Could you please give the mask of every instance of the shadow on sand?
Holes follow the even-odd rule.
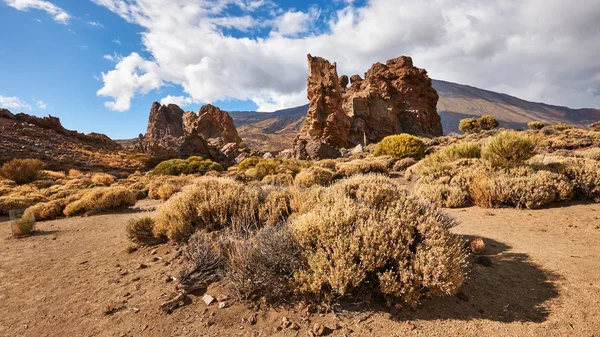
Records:
[[[528,255],[520,253],[505,252],[511,248],[500,242],[484,238],[486,245],[486,252],[484,256],[490,259],[492,264],[487,267],[475,261],[481,261],[481,257],[474,255],[469,256],[466,280],[460,291],[460,296],[449,296],[424,300],[420,306],[415,309],[390,310],[380,305],[365,305],[355,306],[345,305],[340,309],[354,313],[369,311],[383,311],[389,313],[391,319],[400,321],[419,320],[456,319],[460,320],[483,319],[504,322],[542,322],[546,320],[549,314],[547,307],[547,301],[556,298],[559,294],[553,282],[557,280],[558,276],[542,268],[531,261]],[[464,236],[465,240],[473,237]]]

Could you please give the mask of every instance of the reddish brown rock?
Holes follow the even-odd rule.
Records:
[[[208,142],[219,147],[229,143],[234,143],[238,144],[242,141],[238,134],[235,126],[233,120],[228,113],[212,105],[208,104],[201,107],[197,117],[192,124],[192,133],[196,133],[203,136]]]
[[[294,143],[294,153],[297,158],[308,159],[317,159],[337,157],[340,148],[348,148],[365,143],[375,143],[390,135],[402,133],[408,133],[423,136],[442,136],[441,122],[436,108],[438,96],[425,70],[414,67],[410,57],[403,56],[387,61],[386,64],[376,63],[366,72],[364,80],[358,75],[354,75],[350,78],[351,86],[347,87],[348,77],[344,75],[338,78],[336,64],[319,57],[312,57],[309,53],[308,58],[309,75],[307,82],[307,92],[310,103],[305,121]]]
[[[147,141],[157,141],[167,136],[178,137],[184,136],[183,123],[183,117],[184,111],[175,104],[163,105],[155,101],[151,107],[147,129],[145,136]]]
[[[13,114],[7,109],[0,108],[0,118],[15,119],[16,119],[15,115]]]

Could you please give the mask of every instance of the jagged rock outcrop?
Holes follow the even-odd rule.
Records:
[[[0,108],[0,118],[12,119],[16,119],[16,116],[9,111],[8,109]]]
[[[335,63],[332,64],[328,61],[320,57],[315,57],[307,55],[309,73],[307,81],[307,93],[310,103],[307,115],[297,138],[294,143],[295,156],[299,158],[326,158],[338,156],[338,148],[349,147],[348,136],[351,125],[351,119],[345,113],[342,106],[343,98]]]
[[[229,161],[233,161],[239,153],[231,150],[232,146],[227,147],[227,154],[219,150],[226,145],[232,143],[236,145],[242,141],[237,132],[232,119],[227,112],[211,105],[206,105],[201,108],[198,114],[189,111],[185,112],[175,104],[162,105],[156,101],[151,107],[148,125],[146,134],[138,139],[134,147],[137,151],[144,152],[160,158],[183,158],[195,155],[218,161],[225,164]]]
[[[424,136],[442,136],[442,127],[436,107],[438,96],[426,71],[415,67],[410,57],[403,56],[389,60],[385,64],[375,63],[365,74],[364,79],[355,74],[349,78],[345,75],[338,77],[336,64],[319,57],[312,57],[309,53],[308,58],[309,73],[307,91],[310,104],[306,119],[294,143],[294,153],[297,158],[310,159],[330,158],[339,155],[338,149],[354,147],[359,144],[365,145],[378,142],[386,136],[401,133],[409,133]]]

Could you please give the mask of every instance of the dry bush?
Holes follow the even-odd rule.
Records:
[[[479,124],[477,118],[466,118],[459,121],[459,130],[466,134],[479,132],[480,130]]]
[[[259,217],[261,224],[268,226],[273,226],[285,222],[292,212],[291,204],[291,200],[293,196],[291,191],[288,189],[279,189],[270,192],[261,203],[259,209]]]
[[[132,206],[136,204],[136,195],[131,191],[126,188],[118,186],[113,187],[101,187],[95,188],[84,194],[80,199],[68,204],[63,212],[66,216],[71,216],[88,212],[89,213],[97,213],[111,209]]]
[[[186,287],[191,288],[203,288],[221,279],[224,273],[227,256],[223,246],[215,237],[210,234],[203,231],[197,231],[190,237],[183,254],[183,265],[179,275],[180,283]]]
[[[478,124],[480,129],[483,130],[489,130],[497,128],[499,125],[499,123],[494,116],[490,115],[482,115],[478,120]]]
[[[70,169],[68,172],[68,176],[71,178],[78,178],[82,176],[83,174],[80,170],[74,169]]]
[[[312,167],[312,163],[307,161],[299,161],[292,159],[287,159],[283,160],[277,159],[266,159],[259,157],[250,157],[245,159],[238,165],[237,170],[240,176],[241,174],[240,180],[244,180],[243,177],[253,180],[263,180],[267,175],[288,174],[294,176],[304,168]]]
[[[0,197],[0,214],[7,215],[11,209],[12,210],[25,209],[43,200],[43,198],[39,196],[35,195],[9,195]]]
[[[377,144],[374,150],[374,155],[377,156],[387,155],[397,159],[401,159],[409,157],[415,158],[419,158],[423,156],[425,149],[425,144],[418,137],[408,134],[400,134],[385,137],[382,141]]]
[[[116,180],[115,177],[109,174],[105,173],[94,173],[91,178],[91,181],[96,184],[100,184],[106,186],[110,186],[115,183]]]
[[[422,297],[454,294],[463,283],[464,256],[460,239],[449,233],[437,216],[439,211],[430,204],[424,203],[404,193],[398,193],[392,198],[362,198],[357,196],[373,195],[372,186],[365,189],[359,184],[348,184],[342,188],[336,188],[337,184],[326,192],[325,200],[310,211],[292,220],[291,227],[295,238],[301,246],[306,266],[294,275],[298,291],[325,298],[353,295],[378,297],[383,296],[391,306],[403,303],[415,306]],[[356,192],[354,196],[343,193],[344,190]],[[363,188],[363,194],[358,193]]]
[[[598,121],[593,123],[592,123],[588,125],[588,127],[590,130],[600,132],[600,121]]]
[[[394,164],[392,170],[396,172],[403,171],[417,163],[417,161],[413,158],[406,158],[398,160]]]
[[[84,192],[82,191],[64,191],[69,193],[62,194],[61,192],[58,196],[61,197],[45,202],[38,203],[28,208],[33,212],[33,213],[38,221],[42,221],[55,219],[64,215],[63,211],[68,204],[73,202],[79,199]]]
[[[0,170],[0,176],[5,178],[11,180],[20,185],[30,183],[38,179],[42,172],[44,166],[43,162],[37,159],[13,159],[3,164]]]
[[[133,242],[139,245],[153,245],[158,244],[164,242],[164,239],[154,237],[153,233],[154,221],[151,217],[145,216],[143,217],[135,218],[128,221],[126,225],[126,229],[127,237]]]
[[[507,168],[520,165],[530,158],[535,154],[536,142],[531,136],[523,135],[516,132],[511,132],[505,131],[489,139],[486,143],[482,151],[482,158],[486,160],[494,167],[500,167]]]
[[[301,248],[295,240],[287,226],[283,225],[262,228],[247,240],[236,242],[232,247],[226,266],[226,278],[235,297],[245,300],[263,298],[269,303],[285,302],[290,300],[294,290],[293,276],[303,265]]]
[[[196,229],[211,231],[232,225],[232,221],[239,221],[249,223],[258,223],[259,191],[245,187],[242,183],[227,178],[201,177],[196,180],[194,184],[190,186],[181,193],[176,194],[170,199],[158,210],[155,220],[154,233],[156,237],[165,237],[172,241],[185,242]]]
[[[179,159],[174,159],[163,161],[156,166],[151,173],[153,175],[165,175],[178,176],[182,174],[188,175],[189,174],[201,174],[203,175],[210,171],[222,172],[224,170],[221,165],[210,160],[195,156],[192,156],[185,160]]]
[[[439,206],[451,208],[458,208],[468,206],[470,202],[468,192],[459,187],[446,184],[417,184],[414,194],[427,200]]]
[[[564,172],[566,176],[572,183],[577,194],[582,197],[596,200],[600,200],[600,162],[587,159],[579,159],[575,160],[570,160],[565,163]]]
[[[58,172],[54,171],[44,170],[43,173],[43,175],[49,178],[57,180],[66,178],[66,174],[63,172]]]
[[[537,121],[533,121],[528,123],[528,128],[531,130],[539,130],[545,127],[545,125],[543,122]]]
[[[275,186],[287,186],[292,185],[294,181],[294,177],[291,174],[287,173],[279,173],[275,174],[270,174],[266,176],[262,179],[262,183]]]
[[[169,199],[173,195],[181,190],[181,188],[172,184],[167,183],[159,186],[156,192],[157,195],[160,200],[165,201]]]
[[[412,169],[410,173],[413,171],[422,175],[438,174],[451,168],[453,162],[462,159],[473,159],[481,157],[481,146],[476,142],[459,142],[447,146],[427,156],[416,165]]]
[[[574,126],[564,123],[560,123],[553,125],[552,128],[558,131],[563,131],[574,128]]]
[[[318,185],[325,186],[329,184],[333,181],[335,173],[328,169],[314,166],[307,169],[300,171],[296,176],[294,180],[294,185],[302,187],[310,187],[314,185]]]
[[[161,176],[157,177],[153,177],[151,181],[147,184],[148,192],[148,198],[157,200],[159,199],[165,201],[169,199],[172,195],[180,191],[185,186],[189,185],[193,183],[194,177],[190,176],[181,176],[177,177],[167,176]]]
[[[341,162],[336,164],[336,169],[337,173],[345,177],[349,177],[354,175],[370,173],[388,173],[386,162],[375,160],[372,158],[367,158],[365,159],[356,159],[351,161],[345,162]]]
[[[333,171],[335,169],[337,161],[333,159],[323,159],[325,160],[321,160],[314,162],[314,166],[315,166],[328,169]]]

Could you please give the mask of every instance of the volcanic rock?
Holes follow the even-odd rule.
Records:
[[[14,115],[7,109],[0,108],[0,118],[15,119],[16,119],[15,115]]]
[[[234,143],[238,144],[242,141],[237,132],[233,120],[228,113],[212,105],[208,104],[201,107],[197,117],[192,123],[191,133],[196,133],[203,136],[208,142],[219,147],[229,143]]]
[[[147,129],[145,136],[147,141],[158,141],[167,136],[176,137],[180,137],[184,136],[183,123],[183,117],[184,111],[175,104],[163,105],[157,102],[154,102],[151,108]]]
[[[351,87],[347,87],[349,78],[344,75],[338,77],[336,64],[315,56],[307,55],[309,73],[307,83],[307,92],[310,103],[306,118],[294,143],[294,156],[301,159],[317,159],[338,157],[340,148],[350,148],[360,144],[365,145],[378,142],[386,136],[401,133],[408,133],[424,136],[442,136],[441,121],[436,109],[438,96],[425,70],[414,67],[410,57],[403,56],[389,60],[385,64],[376,63],[366,72],[364,81],[359,75],[353,75],[350,79]]]

